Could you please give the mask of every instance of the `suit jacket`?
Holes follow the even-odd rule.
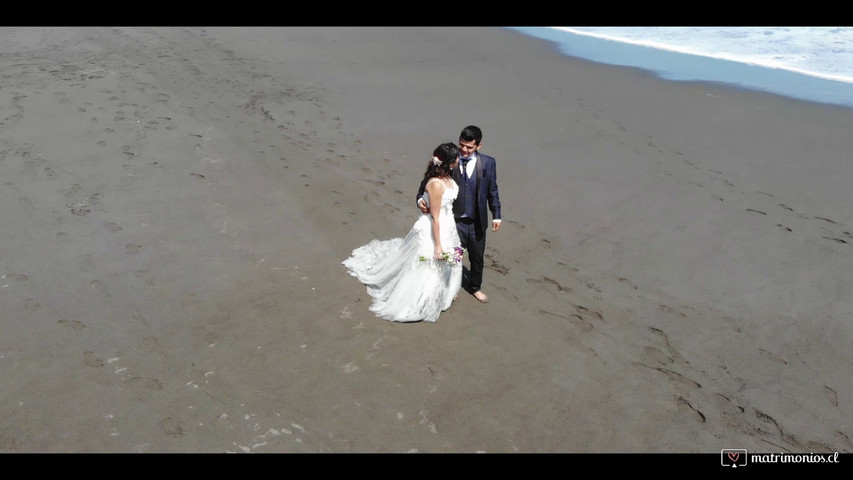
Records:
[[[496,163],[493,157],[477,152],[477,161],[474,168],[477,179],[476,193],[477,217],[474,221],[479,222],[485,232],[488,227],[489,222],[487,210],[492,212],[492,219],[501,219],[501,209],[497,182]],[[461,188],[462,177],[461,166],[454,169],[451,176]],[[453,205],[454,215],[458,218],[461,213],[461,203],[458,196]],[[423,179],[420,185],[416,199],[418,201],[424,193],[427,179]]]

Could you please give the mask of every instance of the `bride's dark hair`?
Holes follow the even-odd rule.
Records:
[[[451,164],[455,161],[458,156],[458,147],[453,143],[443,143],[436,148],[432,155],[440,161],[437,165],[431,157],[424,175],[424,178],[441,177],[441,176],[450,175],[451,169]]]

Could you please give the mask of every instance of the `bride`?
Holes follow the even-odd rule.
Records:
[[[443,143],[435,149],[424,176],[427,181],[426,188],[429,212],[421,215],[404,238],[393,238],[389,240],[374,240],[353,250],[351,256],[342,262],[350,274],[367,286],[367,291],[373,299],[370,310],[380,317],[396,322],[413,322],[418,321],[435,322],[441,312],[449,308],[461,288],[462,270],[462,251],[452,211],[452,204],[460,190],[451,176],[451,171],[458,163],[458,149],[454,143]]]

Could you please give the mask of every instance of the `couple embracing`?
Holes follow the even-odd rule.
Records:
[[[342,262],[353,276],[366,285],[373,300],[370,310],[382,318],[397,322],[436,321],[440,313],[451,306],[463,284],[463,251],[467,251],[470,265],[467,274],[466,290],[482,303],[488,302],[488,297],[481,291],[483,275],[486,234],[488,228],[497,233],[501,225],[501,211],[498,190],[495,158],[479,152],[482,142],[482,130],[472,125],[462,129],[458,144],[445,143],[438,146],[429,161],[417,194],[417,205],[422,214],[405,237],[386,240],[374,240],[354,250],[349,258]],[[489,227],[489,211],[493,217]]]

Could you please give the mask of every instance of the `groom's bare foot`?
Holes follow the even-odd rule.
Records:
[[[482,291],[478,291],[473,294],[473,295],[476,299],[482,303],[486,303],[488,302],[488,298]]]

